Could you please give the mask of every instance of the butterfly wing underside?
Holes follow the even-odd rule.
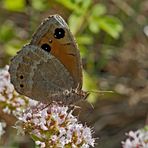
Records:
[[[58,15],[53,15],[44,20],[34,34],[29,44],[23,47],[13,59],[12,59],[9,70],[11,78],[11,82],[12,82],[17,92],[21,94],[29,97],[36,100],[48,101],[60,101],[66,104],[74,103],[80,100],[85,99],[88,95],[88,93],[82,90],[82,68],[79,50],[74,38],[69,29],[66,23],[63,18]]]
[[[49,53],[36,46],[31,45],[27,45],[22,48],[22,50],[12,59],[9,71],[11,76],[11,80],[16,89],[19,93],[34,99],[38,100],[42,99],[45,100],[49,99],[49,96],[58,92],[63,92],[64,90],[72,88],[74,83],[72,78],[69,73],[66,69],[60,62],[59,60]]]

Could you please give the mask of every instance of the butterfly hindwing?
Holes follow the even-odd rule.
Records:
[[[29,97],[34,98],[38,100],[39,98],[42,99],[46,98],[50,93],[58,91],[62,91],[66,89],[72,88],[74,84],[73,80],[69,73],[60,62],[60,61],[53,56],[49,53],[36,46],[31,45],[27,45],[22,48],[22,50],[12,59],[9,71],[11,76],[11,80],[15,87],[18,92]]]

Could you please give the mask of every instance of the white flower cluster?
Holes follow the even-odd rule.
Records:
[[[0,106],[3,112],[11,115],[11,114],[18,118],[18,120],[16,126],[18,130],[18,132],[25,133],[29,133],[32,137],[37,145],[42,148],[55,147],[63,148],[67,147],[80,148],[89,148],[90,146],[94,147],[95,140],[92,136],[92,132],[90,128],[79,123],[78,122],[77,118],[72,115],[73,110],[69,111],[68,107],[63,106],[56,104],[58,103],[53,103],[49,105],[45,104],[41,104],[41,103],[30,99],[19,94],[15,91],[13,86],[10,82],[10,75],[8,71],[9,67],[10,66],[6,66],[4,69],[0,69]],[[5,124],[1,124],[0,122],[0,136],[4,133],[3,128],[7,125]],[[24,109],[26,111],[23,113]],[[29,109],[26,110],[28,107]]]
[[[136,132],[131,131],[127,134],[126,134],[128,137],[125,142],[122,142],[123,148],[148,148],[148,126],[143,129],[135,131]]]
[[[17,115],[21,112],[23,111],[21,110],[32,104],[33,102],[33,104],[37,101],[34,101],[17,93],[14,89],[13,85],[10,82],[10,75],[8,71],[9,67],[10,66],[5,66],[5,68],[1,69],[0,70],[0,105],[2,108],[4,113],[11,114],[11,113],[16,116]]]
[[[5,132],[4,128],[6,127],[6,123],[4,122],[0,122],[0,139],[1,137]]]
[[[40,104],[34,108],[33,108],[29,110],[23,114],[22,118],[20,118],[21,124],[18,124],[24,132],[26,132],[30,134],[36,142],[36,144],[42,148],[48,147],[55,148],[55,147],[62,148],[68,147],[77,148],[89,148],[90,146],[94,147],[94,144],[95,140],[92,136],[92,132],[90,128],[79,123],[78,122],[77,118],[72,115],[73,109],[72,111],[68,111],[68,107],[61,106],[57,104],[53,103],[48,106],[48,107],[42,104]]]

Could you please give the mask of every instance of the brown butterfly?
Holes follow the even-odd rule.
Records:
[[[89,93],[82,90],[82,69],[80,55],[77,45],[74,38],[69,29],[66,23],[61,16],[57,15],[52,15],[45,19],[34,34],[29,44],[24,46],[13,58],[11,62],[9,70],[11,78],[11,81],[15,88],[17,92],[21,94],[29,97],[36,100],[44,101],[48,102],[57,101],[63,102],[65,104],[72,104],[80,100],[84,100],[89,94]]]

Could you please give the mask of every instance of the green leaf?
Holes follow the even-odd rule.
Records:
[[[91,6],[91,2],[93,1],[89,0],[84,0],[86,1],[82,0],[82,3],[81,8],[84,13],[85,10],[89,10],[87,9]]]
[[[55,1],[61,4],[65,7],[71,10],[78,10],[79,12],[79,8],[78,5],[70,0],[66,0],[60,1],[62,0],[57,0]]]
[[[8,55],[12,56],[16,55],[17,51],[19,51],[22,47],[22,46],[28,42],[26,39],[26,41],[22,40],[17,40],[16,39],[9,41],[6,45],[5,43],[4,49],[5,47],[5,51]]]
[[[10,0],[3,0],[3,4],[4,8],[5,8],[12,11],[24,11],[25,7],[25,0],[14,0],[16,1]]]
[[[72,14],[69,18],[68,23],[69,21],[69,25],[71,32],[75,35],[76,34],[78,29],[81,27],[82,21],[83,21],[82,16],[76,14]]]
[[[78,3],[82,2],[82,0],[73,0],[74,3]]]
[[[82,36],[77,36],[77,40],[78,44],[84,44],[82,45],[86,44],[84,45],[89,45],[93,43],[93,37],[89,35],[80,35]]]
[[[91,15],[94,17],[97,17],[105,14],[106,12],[107,11],[105,6],[101,4],[97,4],[92,7],[92,11]]]
[[[88,48],[87,50],[86,46],[80,44],[79,46],[78,46],[80,50],[80,54],[82,58],[86,58],[86,57],[89,53],[88,52]]]
[[[32,139],[35,141],[42,141],[42,139],[38,136],[34,134],[31,134]]]
[[[68,9],[74,12],[75,13],[80,14],[84,14],[84,12],[88,10],[89,6],[90,6],[92,1],[90,0],[84,0],[86,1],[82,0],[76,0],[74,1],[70,0],[66,0],[60,1],[62,0],[57,0],[55,1],[61,4]]]
[[[21,48],[16,48],[15,46],[11,45],[10,46],[9,44],[5,46],[6,50],[6,53],[11,56],[17,55],[16,54],[16,52],[19,51],[17,50]]]
[[[48,8],[49,8],[49,4],[47,0],[32,0],[32,4],[33,8],[37,9],[35,10],[43,11]]]
[[[7,21],[1,26],[0,27],[0,41],[2,42],[6,42],[10,40],[14,37],[14,27],[11,21]]]
[[[120,36],[119,35],[123,29],[122,23],[121,22],[118,18],[111,16],[104,16],[106,17],[101,17],[103,18],[99,19],[99,22],[100,28],[104,30],[105,31],[114,38],[116,39]]]
[[[96,21],[94,20],[93,22],[93,18],[89,25],[89,27],[90,31],[94,33],[98,33],[100,30],[99,23]]]
[[[148,126],[147,124],[144,128],[144,130],[148,132]]]
[[[91,32],[94,33],[98,33],[100,30],[98,19],[99,21],[100,17],[100,16],[105,14],[106,12],[107,11],[105,6],[101,4],[97,4],[93,6],[91,10],[91,14],[89,18],[89,25],[88,25]]]

